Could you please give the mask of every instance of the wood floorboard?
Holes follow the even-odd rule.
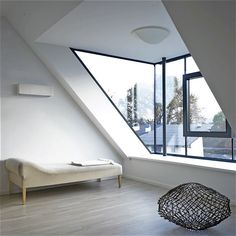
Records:
[[[116,180],[108,180],[100,182],[94,182],[82,183],[75,185],[59,187],[48,189],[32,191],[27,194],[27,202],[25,206],[21,205],[20,194],[14,194],[0,197],[1,202],[0,235],[23,236],[35,235],[40,236],[55,235],[59,236],[70,235],[75,235],[79,236],[88,235],[100,236],[117,235],[133,235],[180,236],[236,236],[236,208],[232,206],[232,216],[220,224],[207,230],[198,232],[186,230],[167,221],[160,217],[157,212],[157,201],[167,190],[162,188],[130,180],[124,179],[122,188],[118,189]]]

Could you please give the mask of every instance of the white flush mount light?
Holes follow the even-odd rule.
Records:
[[[143,41],[149,44],[157,44],[164,40],[168,35],[169,34],[169,30],[165,28],[158,26],[144,26],[146,27],[141,27],[134,30],[131,33],[139,38]]]

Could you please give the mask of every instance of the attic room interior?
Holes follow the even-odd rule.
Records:
[[[44,0],[18,1],[1,1],[1,52],[1,149],[0,172],[0,235],[156,235],[160,236],[199,235],[217,235],[232,236],[236,235],[236,62],[236,0],[191,1],[179,0],[130,1]]]

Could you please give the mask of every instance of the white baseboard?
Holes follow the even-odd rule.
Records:
[[[150,180],[151,179],[142,178],[134,176],[124,175],[124,178],[133,180],[144,183],[160,187],[165,188],[168,190],[169,190],[173,188],[177,186],[172,186],[167,184],[156,181]],[[230,199],[230,205],[236,206],[236,201],[234,201]]]
[[[134,176],[124,175],[124,179],[125,178],[133,180],[144,183],[160,187],[165,188],[168,190],[175,187],[176,186],[173,186],[163,183],[156,181],[155,181],[148,179],[138,177]]]

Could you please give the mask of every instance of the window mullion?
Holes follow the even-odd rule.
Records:
[[[157,153],[156,148],[156,124],[157,120],[156,119],[157,115],[156,104],[156,67],[154,64],[154,151],[153,149],[154,153]]]
[[[184,136],[185,140],[185,156],[187,156],[188,155],[187,146],[188,145],[187,140],[187,136],[186,135]],[[185,56],[184,61],[184,74],[186,74],[187,66],[187,61]],[[183,103],[184,103],[184,98],[183,99]],[[182,103],[183,107],[184,107],[184,104],[183,105]]]
[[[232,157],[232,161],[234,161],[234,141],[232,137],[231,140],[231,149]]]
[[[166,138],[166,59],[164,56],[162,59],[162,83],[163,89],[162,93],[163,97],[162,95],[163,109],[163,156],[165,156],[167,155]]]

